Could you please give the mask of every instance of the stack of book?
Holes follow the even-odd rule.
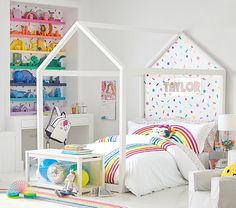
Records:
[[[86,148],[86,145],[74,144],[69,144],[71,145],[66,145],[64,146],[64,150],[62,150],[63,155],[64,154],[79,155],[84,155],[92,153],[92,150]]]

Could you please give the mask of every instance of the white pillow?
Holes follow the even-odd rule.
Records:
[[[140,134],[139,132],[136,134],[143,135],[147,135],[147,134],[152,132],[152,129],[156,127],[161,124],[164,124],[164,122],[158,123],[146,124],[142,124],[131,121],[128,121],[128,134],[132,134],[136,133],[137,130],[140,130]]]
[[[209,133],[214,126],[215,124],[215,122],[199,123],[198,124],[194,123],[177,122],[173,120],[168,121],[169,126],[170,125],[174,125],[181,126],[188,130],[191,133],[195,140],[196,141],[199,153],[201,153],[202,152],[204,148],[204,144]]]

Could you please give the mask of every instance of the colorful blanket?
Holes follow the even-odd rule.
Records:
[[[172,142],[166,140],[158,139],[156,139],[156,143],[150,144],[130,144],[126,146],[126,158],[129,158],[136,155],[145,153],[150,152],[166,151],[169,146],[174,145]],[[119,150],[118,148],[106,155],[105,160],[105,179],[106,183],[114,183],[114,177],[120,165],[119,162]]]

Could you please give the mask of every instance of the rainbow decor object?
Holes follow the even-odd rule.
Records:
[[[137,130],[134,132],[132,133],[136,135],[141,135],[146,136],[150,134],[152,132],[153,128],[161,126],[159,125],[149,125],[147,126],[146,126]]]
[[[176,142],[183,144],[185,146],[186,146],[192,150],[197,154],[199,154],[199,149],[195,138],[191,132],[187,129],[184,127],[180,125],[171,125],[171,134],[172,132],[171,139],[174,140]]]
[[[69,196],[67,197],[59,198],[54,194],[43,192],[38,192],[37,191],[38,195],[37,199],[39,200],[51,202],[59,204],[61,204],[73,207],[84,208],[125,208],[125,207],[108,203],[101,202],[90,200],[82,199],[78,197]]]
[[[35,199],[36,203],[39,201],[44,201],[53,203],[58,204],[60,204],[72,207],[81,208],[126,208],[126,207],[109,203],[95,201],[91,200],[83,199],[80,198],[75,196],[69,196],[61,198],[57,197],[54,193],[49,192],[37,191],[37,195]],[[5,194],[7,190],[3,189],[0,189],[0,193],[4,193]],[[20,200],[29,200],[27,199],[21,198]],[[17,201],[18,203],[19,201],[17,199]]]
[[[117,142],[118,135],[111,135],[113,136],[109,136],[103,137],[101,138],[96,141],[97,143],[102,142]]]
[[[115,174],[119,167],[119,149],[115,149],[115,150],[106,155],[105,160],[105,180],[107,183],[111,183],[114,184],[114,178]],[[126,158],[128,158],[134,155],[140,154],[148,152],[153,152],[164,151],[164,149],[157,146],[158,145],[142,144],[130,144],[126,146]]]
[[[156,145],[160,148],[165,149],[163,150],[167,150],[168,147],[175,145],[175,144],[168,140],[155,137],[153,137],[152,139],[151,137],[150,143],[154,145]]]

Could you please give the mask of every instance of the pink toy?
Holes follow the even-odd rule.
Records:
[[[43,15],[43,20],[49,20],[50,16],[48,12],[44,12]]]
[[[21,18],[22,17],[21,12],[21,10],[19,9],[13,9],[13,14],[14,18]]]

